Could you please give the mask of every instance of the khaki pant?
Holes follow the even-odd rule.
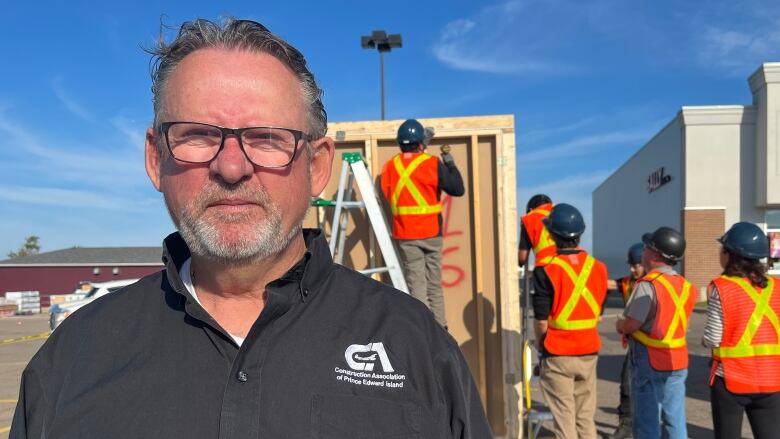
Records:
[[[543,360],[540,373],[540,383],[543,395],[548,406],[554,417],[554,434],[557,439],[597,439],[595,421],[597,372],[597,355],[586,356],[566,356],[548,357]]]
[[[415,240],[398,240],[401,261],[406,282],[412,296],[425,303],[433,313],[436,319],[442,326],[446,326],[443,292],[441,284],[441,267],[443,239],[439,237]]]

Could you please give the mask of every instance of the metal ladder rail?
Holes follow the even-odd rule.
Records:
[[[374,267],[359,271],[366,275],[388,272],[394,287],[408,294],[408,288],[390,235],[388,226],[378,200],[371,176],[367,169],[362,157],[359,153],[342,153],[343,159],[339,182],[339,186],[335,202],[331,205],[335,207],[332,225],[332,234],[329,247],[336,263],[342,263],[346,234],[347,221],[345,209],[365,208],[370,223],[386,265],[385,267]],[[364,201],[351,201],[355,182],[356,183]],[[330,205],[326,200],[317,200],[318,205]]]

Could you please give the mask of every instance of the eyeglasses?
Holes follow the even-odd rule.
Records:
[[[207,124],[191,122],[165,122],[160,124],[160,128],[164,135],[169,151],[176,160],[189,163],[207,163],[216,158],[224,146],[225,138],[229,135],[234,135],[238,139],[239,145],[249,161],[257,166],[267,168],[284,168],[294,161],[300,140],[311,141],[311,135],[298,130],[274,127],[262,127],[228,128]]]

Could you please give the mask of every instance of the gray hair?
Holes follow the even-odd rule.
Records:
[[[313,74],[309,69],[302,53],[294,47],[268,30],[265,26],[254,21],[236,19],[228,16],[221,25],[205,19],[184,22],[179,29],[178,35],[170,44],[166,44],[162,30],[158,42],[155,47],[146,50],[152,55],[151,68],[153,101],[154,107],[154,127],[158,128],[161,122],[160,115],[164,108],[164,89],[171,73],[186,56],[200,49],[207,48],[217,48],[229,50],[248,50],[273,56],[293,71],[300,83],[302,96],[308,113],[308,131],[312,138],[316,139],[324,136],[327,130],[327,115],[321,99],[323,92],[318,86]]]

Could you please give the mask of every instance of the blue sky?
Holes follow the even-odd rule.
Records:
[[[589,222],[592,190],[686,105],[750,104],[751,96],[745,79],[764,61],[780,61],[780,1],[688,1],[563,0],[385,2],[205,2],[75,2],[4,2],[0,32],[4,60],[0,73],[0,258],[18,248],[28,234],[40,235],[43,252],[71,246],[155,246],[173,229],[160,196],[147,180],[143,166],[143,133],[152,116],[148,57],[141,48],[153,44],[162,21],[170,26],[195,17],[218,18],[226,14],[260,21],[303,51],[325,92],[325,104],[331,121],[379,119],[378,55],[360,48],[358,38],[376,28],[403,35],[405,47],[386,56],[387,118],[514,114],[516,119],[518,205],[521,210],[530,194],[542,192],[580,207]]]

